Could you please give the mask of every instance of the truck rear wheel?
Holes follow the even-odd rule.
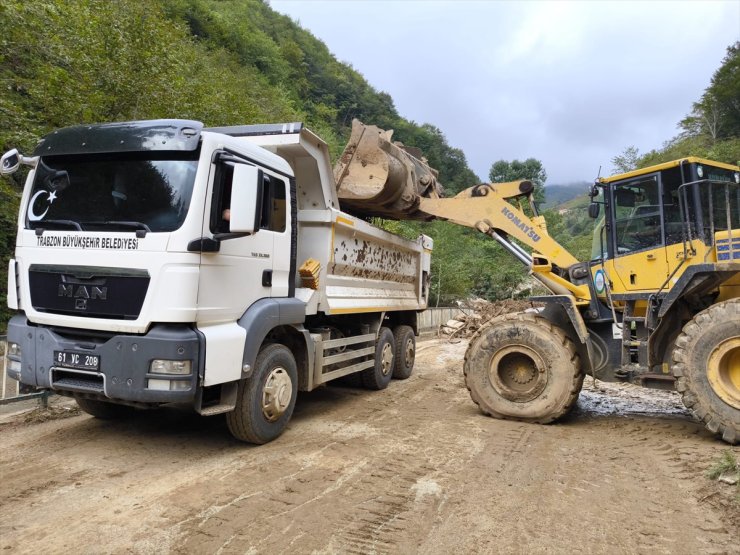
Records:
[[[415,359],[416,344],[414,331],[409,325],[398,325],[393,331],[395,346],[395,363],[392,377],[396,379],[406,379],[410,377],[413,371]]]
[[[493,417],[541,423],[549,423],[566,414],[575,404],[583,382],[580,360],[573,343],[561,329],[540,316],[529,313],[513,313],[496,318],[487,326],[478,331],[471,341],[465,356],[464,371],[466,385],[474,402],[478,404],[483,413]]]
[[[125,418],[131,416],[135,410],[133,407],[92,399],[75,397],[75,400],[81,410],[90,415],[103,420],[113,420]]]
[[[699,313],[685,325],[675,344],[673,352],[673,373],[677,378],[677,390],[682,393],[683,403],[714,433],[719,434],[723,440],[731,444],[740,443],[740,299],[731,299],[717,304]]]
[[[385,389],[389,384],[393,375],[394,369],[395,349],[393,332],[388,327],[382,327],[379,333],[375,351],[374,366],[361,372],[361,377],[363,386],[368,389],[377,390]]]
[[[284,430],[292,415],[297,396],[297,365],[291,352],[287,347],[277,344],[271,344],[262,348],[257,356],[253,375],[249,379],[243,380],[239,383],[235,410],[226,414],[228,428],[233,436],[239,440],[255,444],[264,444],[278,437]]]

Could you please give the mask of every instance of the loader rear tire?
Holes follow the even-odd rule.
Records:
[[[498,317],[479,330],[471,340],[465,356],[464,371],[466,385],[472,398],[484,414],[497,418],[517,420],[545,424],[553,421],[568,413],[575,403],[582,387],[583,377],[580,360],[573,342],[569,339],[564,331],[541,316],[531,313],[514,313]]]
[[[96,418],[103,420],[115,420],[127,418],[133,415],[135,409],[130,406],[123,405],[92,399],[76,397],[75,400],[82,411]]]
[[[675,344],[673,352],[673,373],[677,378],[676,388],[682,395],[683,404],[712,432],[719,435],[729,444],[737,444],[740,440],[740,299],[732,299],[718,303],[699,313],[685,325]]]

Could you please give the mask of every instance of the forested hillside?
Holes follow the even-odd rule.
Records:
[[[448,144],[442,131],[431,124],[419,124],[401,117],[388,93],[376,90],[353,68],[338,61],[321,41],[261,0],[20,0],[0,1],[0,150],[16,147],[30,153],[39,137],[53,129],[72,124],[154,118],[185,118],[201,120],[208,126],[301,120],[329,143],[332,156],[337,156],[348,137],[353,117],[395,131],[394,138],[422,150],[450,194],[481,181],[468,166],[463,152]],[[409,237],[422,232],[434,237],[432,304],[445,304],[472,294],[493,298],[512,295],[526,271],[494,242],[476,232],[444,223],[376,222]],[[673,155],[679,144],[681,153],[731,158],[738,144],[737,89],[738,45],[732,46],[706,93],[683,123],[684,133],[659,153],[651,153],[640,162]],[[7,262],[13,247],[18,206],[23,175],[0,179],[0,282],[5,286]],[[562,214],[550,211],[550,231],[576,254],[586,256],[590,229],[580,210]],[[2,326],[6,317],[4,298],[0,307]],[[721,125],[710,118],[714,114],[721,118]],[[540,167],[543,184],[546,170]]]
[[[332,154],[336,157],[348,137],[353,117],[395,131],[394,139],[421,148],[451,193],[481,181],[470,169],[461,150],[449,146],[441,130],[430,124],[418,124],[400,117],[389,94],[377,91],[355,70],[337,60],[320,40],[259,0],[184,0],[158,1],[58,0],[29,2],[4,0],[0,5],[3,30],[0,42],[0,150],[16,147],[25,152],[31,151],[39,137],[55,128],[73,124],[149,118],[192,118],[211,126],[262,122],[303,121],[329,143]],[[1,283],[6,284],[5,271],[15,238],[15,223],[23,175],[0,179],[0,225]]]

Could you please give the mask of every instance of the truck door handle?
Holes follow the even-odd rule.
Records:
[[[188,243],[187,248],[188,252],[219,252],[220,248],[220,241],[212,238],[206,237],[200,237],[200,238],[193,240]]]
[[[271,287],[272,285],[272,270],[264,270],[262,276],[262,286],[265,287]]]
[[[647,254],[646,256],[647,260],[653,261],[651,260],[656,260],[656,258],[654,254]]]

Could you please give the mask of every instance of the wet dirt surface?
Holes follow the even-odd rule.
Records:
[[[562,423],[546,426],[495,420],[479,414],[462,382],[462,356],[467,344],[432,340],[419,343],[415,375],[380,392],[332,387],[301,395],[288,431],[275,442],[258,448],[238,443],[228,435],[223,417],[203,418],[179,409],[161,409],[124,422],[105,422],[59,408],[62,418],[43,421],[14,414],[0,419],[0,546],[5,553],[58,552],[100,553],[491,553],[740,553],[737,505],[727,504],[728,495],[704,477],[704,471],[728,449],[685,413],[676,394],[613,384],[594,389],[589,377],[576,410]]]

